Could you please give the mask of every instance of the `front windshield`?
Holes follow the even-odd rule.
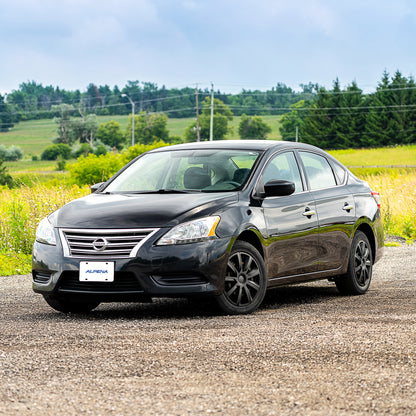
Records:
[[[149,153],[144,155],[131,165],[117,177],[105,188],[104,192],[135,192],[139,193],[162,192],[208,192],[229,191],[241,188],[248,178],[250,171],[259,155],[259,152],[239,150],[221,149],[223,150],[214,149],[210,150],[180,150]]]

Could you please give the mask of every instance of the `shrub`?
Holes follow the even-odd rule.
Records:
[[[126,164],[141,154],[154,149],[166,146],[166,143],[162,141],[156,141],[151,144],[147,145],[141,144],[137,144],[134,146],[130,147],[122,153],[121,154],[123,164]]]
[[[0,186],[6,186],[10,188],[12,188],[13,184],[13,180],[6,167],[7,166],[3,166],[3,161],[1,157],[0,158]]]
[[[60,156],[64,159],[69,159],[71,156],[71,147],[65,144],[59,143],[57,144],[53,144],[45,148],[46,149],[42,152],[41,159],[44,160],[55,160]]]
[[[121,156],[117,154],[112,154],[108,153],[108,154],[97,156],[93,154],[90,154],[86,156],[81,156],[76,163],[75,163],[67,167],[70,173],[71,180],[78,185],[83,185],[87,184],[90,185],[107,180],[125,164],[121,161]]]
[[[65,158],[64,160],[61,156],[59,157],[58,157],[57,161],[57,165],[56,170],[61,171],[65,170],[66,163]]]
[[[90,185],[108,180],[112,176],[126,164],[139,155],[145,152],[159,147],[166,146],[165,142],[159,141],[149,145],[138,144],[119,154],[107,153],[99,156],[92,154],[80,157],[77,162],[67,167],[70,173],[71,181],[79,185]]]
[[[101,144],[97,146],[94,152],[95,155],[97,156],[104,155],[108,153],[107,147],[103,144]]]
[[[17,146],[13,145],[8,148],[7,149],[4,145],[0,145],[0,158],[4,160],[5,161],[16,161],[22,159],[23,155],[23,151]]]
[[[93,148],[87,143],[82,143],[81,145],[77,147],[72,151],[72,155],[74,158],[78,158],[82,155],[86,156],[87,155],[94,152]]]
[[[175,135],[173,136],[169,136],[168,141],[168,143],[173,145],[174,144],[179,144],[184,143],[184,141],[181,136]]]

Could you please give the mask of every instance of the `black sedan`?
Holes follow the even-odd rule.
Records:
[[[42,295],[51,307],[62,312],[88,312],[103,302],[125,301],[130,302],[150,302],[152,297],[173,297],[210,296],[226,314],[250,313],[260,306],[267,288],[285,284],[321,279],[332,280],[342,294],[364,294],[370,286],[373,265],[381,256],[384,244],[378,194],[327,153],[313,146],[298,143],[275,141],[213,141],[172,146],[154,150],[139,156],[106,182],[94,186],[92,194],[69,203],[42,220],[38,227],[33,252],[33,290]]]

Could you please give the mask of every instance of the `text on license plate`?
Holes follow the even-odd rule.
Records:
[[[96,262],[84,261],[80,262],[79,281],[102,282],[114,282],[114,262]]]

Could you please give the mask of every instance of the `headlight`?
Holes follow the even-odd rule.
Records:
[[[56,241],[54,229],[48,219],[49,218],[44,218],[39,224],[36,231],[36,241],[47,244],[52,245],[56,245]]]
[[[177,225],[164,235],[157,243],[157,245],[163,245],[182,244],[193,243],[212,239],[216,237],[215,230],[220,220],[220,216],[213,216]]]

